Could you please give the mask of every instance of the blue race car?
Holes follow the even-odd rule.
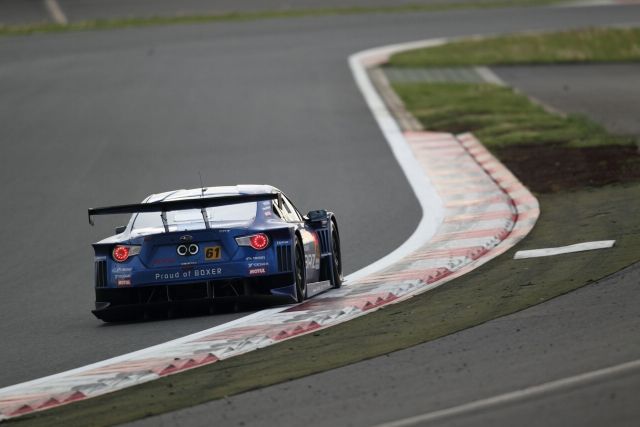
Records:
[[[116,235],[93,244],[95,255],[95,316],[107,322],[127,320],[142,314],[156,313],[160,311],[171,313],[177,307],[190,309],[199,305],[211,309],[220,302],[268,301],[274,303],[295,303],[329,288],[340,288],[343,279],[338,226],[334,214],[323,210],[311,211],[304,217],[279,189],[265,185],[240,185],[227,187],[215,187],[173,191],[149,196],[142,203],[89,209],[89,221],[93,226],[93,216],[112,214],[133,214],[127,225],[116,229]]]

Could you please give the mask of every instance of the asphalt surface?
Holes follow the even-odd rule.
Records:
[[[203,426],[211,424],[213,413],[218,423],[228,426],[265,426],[304,425],[308,427],[335,426],[371,426],[449,408],[640,359],[640,326],[638,282],[640,264],[636,264],[602,281],[537,306],[431,342],[334,370],[178,411],[134,422],[129,426]],[[637,394],[640,384],[640,368],[584,383],[576,387],[567,387],[522,401],[489,405],[477,411],[456,413],[429,423],[414,425],[463,426],[493,425],[544,426],[637,426],[640,415]]]
[[[640,135],[640,64],[593,64],[585,65],[524,66],[492,67],[493,71],[506,82],[554,109],[569,113],[586,115],[604,126],[611,132],[617,134]]]
[[[183,15],[216,14],[238,12],[280,11],[364,7],[393,7],[408,5],[455,4],[469,1],[467,0],[214,0],[108,0],[56,0],[58,7],[69,22],[97,19],[112,19],[136,17],[173,16]],[[20,24],[54,22],[53,16],[43,0],[0,0],[0,24]],[[475,0],[479,3],[490,2],[492,0]]]
[[[441,36],[640,22],[640,8],[634,7],[583,9],[525,9],[453,12],[433,14],[389,14],[314,18],[73,33],[0,39],[0,142],[1,221],[0,308],[1,365],[11,367],[0,372],[1,387],[131,351],[222,323],[238,315],[212,316],[128,325],[104,326],[90,315],[93,267],[90,243],[109,233],[116,221],[103,220],[92,230],[86,222],[86,207],[141,200],[149,192],[199,185],[198,170],[207,184],[269,183],[284,189],[303,210],[323,207],[334,210],[340,219],[346,271],[351,272],[385,255],[408,237],[421,216],[416,202],[351,77],[346,61],[350,53],[378,45]]]

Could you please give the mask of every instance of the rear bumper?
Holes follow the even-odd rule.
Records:
[[[96,295],[95,308],[92,313],[100,319],[108,321],[147,311],[167,310],[173,308],[187,309],[197,307],[210,307],[218,303],[224,303],[233,302],[265,305],[286,304],[295,302],[295,287],[292,273],[282,274],[252,278],[212,280],[192,283],[178,283],[120,288],[95,288]]]

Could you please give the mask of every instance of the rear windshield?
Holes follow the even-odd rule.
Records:
[[[223,206],[211,207],[206,209],[210,227],[215,228],[238,226],[245,226],[255,221],[257,206],[257,202],[246,202],[248,203],[235,204]],[[201,211],[197,209],[190,209],[191,210],[168,211],[166,214],[169,231],[180,231],[204,229],[205,225]],[[138,213],[134,221],[132,231],[137,234],[147,234],[164,232],[164,228],[162,222],[160,212],[150,212],[146,213]]]

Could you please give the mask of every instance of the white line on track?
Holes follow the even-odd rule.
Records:
[[[505,82],[489,68],[484,66],[476,66],[475,70],[486,82],[491,83],[502,86],[506,86]]]
[[[526,388],[457,406],[377,425],[376,427],[404,427],[436,421],[477,412],[481,410],[489,409],[503,405],[516,403],[556,392],[563,391],[582,386],[613,376],[625,374],[640,369],[640,358],[633,361],[561,379]]]
[[[43,0],[46,8],[54,22],[58,24],[67,24],[68,22],[67,18],[60,6],[57,0]]]
[[[354,78],[368,105],[406,177],[420,204],[422,211],[422,217],[417,227],[411,236],[402,245],[386,256],[366,267],[350,275],[350,279],[354,280],[374,273],[381,270],[421,247],[432,238],[444,217],[443,203],[422,168],[405,139],[402,130],[373,85],[367,74],[366,67],[384,62],[392,54],[399,51],[423,47],[435,46],[446,43],[446,38],[386,46],[359,52],[349,57],[349,64]]]
[[[614,246],[616,240],[608,240],[604,241],[598,241],[588,242],[559,247],[530,250],[522,250],[515,253],[514,259],[521,259],[539,257],[552,256],[562,254],[599,249],[609,248]]]

